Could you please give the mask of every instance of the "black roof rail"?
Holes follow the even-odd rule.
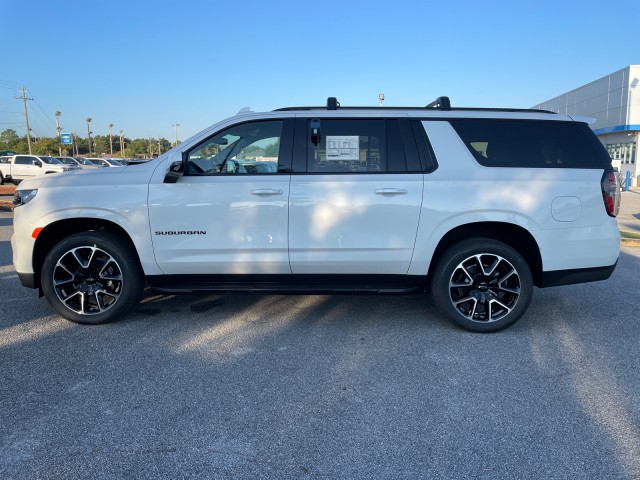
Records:
[[[508,112],[539,113],[556,114],[556,112],[547,110],[533,109],[507,108],[456,107],[451,107],[451,103],[449,97],[445,96],[441,96],[424,107],[395,107],[389,106],[385,107],[359,106],[352,106],[342,107],[335,97],[328,97],[326,107],[320,106],[303,106],[279,108],[273,111],[294,111],[317,110],[360,110],[379,111],[383,110],[387,111],[392,110],[405,110],[418,111],[428,109],[447,111],[466,111],[489,112]]]
[[[425,108],[436,108],[442,110],[447,110],[445,111],[451,110],[451,105],[449,97],[445,96],[440,96],[434,101],[428,104]]]

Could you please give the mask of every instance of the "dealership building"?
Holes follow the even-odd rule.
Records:
[[[623,179],[630,172],[632,186],[640,185],[639,153],[640,149],[640,65],[631,65],[604,77],[534,106],[533,108],[548,110],[563,114],[593,117],[596,121],[590,125],[607,149],[612,158],[614,167],[618,168]]]

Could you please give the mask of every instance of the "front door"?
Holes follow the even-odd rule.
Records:
[[[186,153],[185,174],[175,183],[150,184],[149,199],[150,225],[156,259],[159,267],[166,274],[291,274],[288,256],[288,213],[290,150],[287,146],[292,140],[293,122],[278,120],[249,122],[235,125],[217,133]]]

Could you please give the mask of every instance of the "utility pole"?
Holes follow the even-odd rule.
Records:
[[[25,88],[22,84],[22,93],[20,97],[15,98],[23,100],[25,118],[26,126],[27,137],[28,147],[29,154],[33,153],[32,152],[30,135],[30,131],[26,101],[28,100],[32,100],[34,99],[26,96]]]
[[[59,146],[59,156],[62,156],[61,138],[60,139],[61,128],[59,124],[59,118],[61,114],[61,111],[57,111],[53,114],[55,114],[56,124],[56,128]]]
[[[92,120],[90,117],[86,118],[87,130],[88,141],[89,155],[91,155],[91,134],[90,127],[89,125]]]
[[[125,159],[125,155],[124,150],[125,146],[123,130],[121,128],[120,133],[120,146],[121,158]]]
[[[171,126],[174,126],[175,128],[175,145],[178,145],[178,129],[180,125],[177,121],[176,123]]]
[[[110,124],[108,125],[109,129],[109,133],[110,149],[110,153],[111,157],[113,157],[113,153],[112,134],[112,130],[113,124]]]

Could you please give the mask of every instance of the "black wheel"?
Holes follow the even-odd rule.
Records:
[[[0,174],[0,185],[4,185],[5,181],[3,176],[1,172]]]
[[[477,238],[457,243],[448,248],[440,258],[432,275],[431,288],[434,301],[439,310],[459,326],[472,332],[495,332],[510,326],[526,311],[531,299],[533,288],[532,274],[526,261],[516,250],[505,244],[491,239]]]
[[[86,324],[100,324],[116,320],[133,309],[141,298],[145,281],[137,256],[127,242],[114,234],[103,232],[86,232],[71,236],[59,242],[49,253],[44,260],[41,276],[42,290],[47,300],[56,312],[71,321]]]

